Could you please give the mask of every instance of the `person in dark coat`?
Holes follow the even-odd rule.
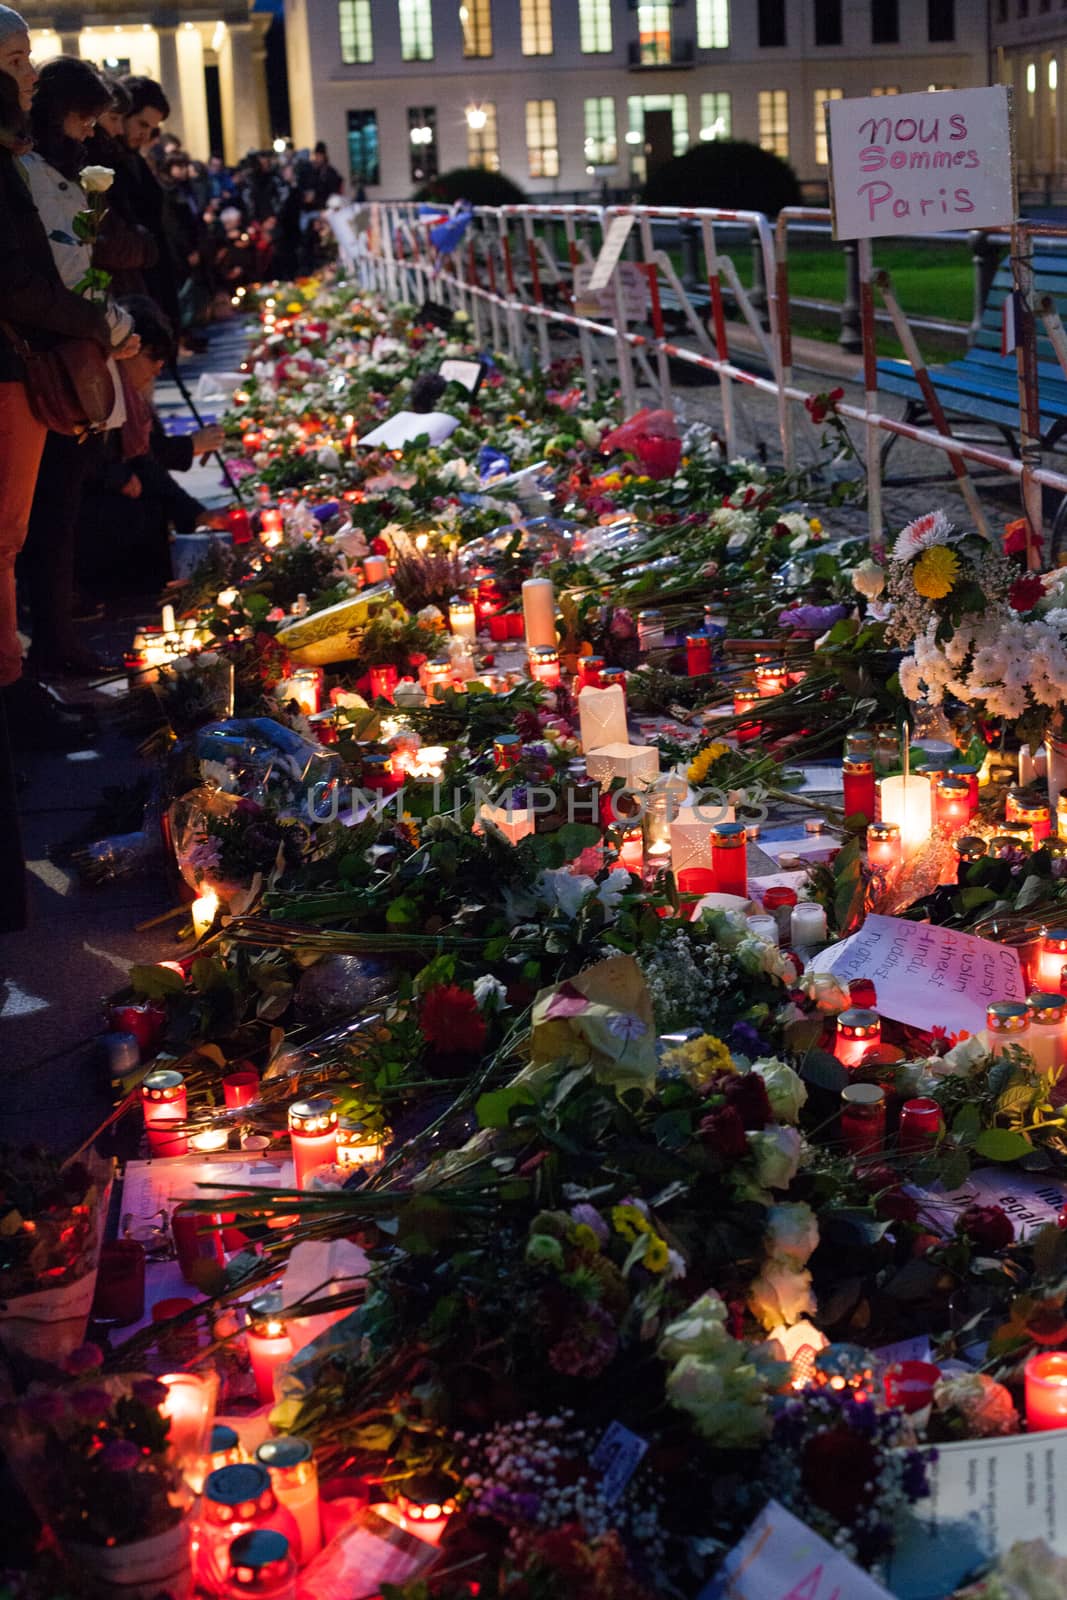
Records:
[[[158,241],[163,239],[163,191],[142,153],[151,142],[159,126],[170,114],[169,102],[159,84],[145,76],[130,76],[121,80],[130,97],[130,109],[123,119],[123,130],[109,203],[119,208],[123,217],[131,219]],[[175,328],[179,325],[178,289],[169,252],[161,247],[156,262],[142,269],[143,289],[163,309]]]
[[[157,265],[159,253],[158,243],[149,230],[138,222],[129,206],[129,193],[123,193],[118,174],[123,158],[124,119],[131,114],[132,99],[121,80],[101,72],[112,93],[112,103],[101,114],[87,144],[88,163],[109,167],[116,172],[116,182],[109,193],[108,204],[93,251],[93,266],[111,274],[111,293],[116,296],[146,293],[145,271]]]

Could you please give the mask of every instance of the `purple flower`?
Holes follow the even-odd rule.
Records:
[[[70,1406],[77,1416],[86,1421],[95,1422],[106,1416],[110,1409],[112,1401],[106,1390],[94,1387],[87,1387],[73,1392],[70,1397]]]
[[[99,1454],[98,1459],[100,1465],[113,1472],[130,1472],[137,1466],[141,1458],[140,1450],[132,1441],[124,1439],[115,1439],[106,1444]]]
[[[166,1385],[153,1378],[144,1378],[134,1382],[131,1389],[132,1396],[140,1403],[151,1408],[158,1407],[167,1397],[168,1391]]]
[[[64,1370],[70,1375],[77,1376],[100,1367],[103,1362],[103,1352],[95,1343],[86,1343],[70,1351],[63,1363]]]
[[[588,1203],[580,1203],[570,1208],[570,1217],[577,1224],[589,1227],[601,1243],[606,1243],[610,1237],[610,1231],[607,1224],[594,1206]]]
[[[848,608],[841,604],[826,606],[800,605],[779,612],[778,623],[781,627],[796,631],[820,634],[848,615]]]

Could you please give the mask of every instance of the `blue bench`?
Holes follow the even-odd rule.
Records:
[[[951,423],[961,419],[994,428],[1004,438],[1014,456],[1018,455],[1019,407],[1015,352],[1001,355],[1003,304],[1013,289],[1011,262],[1006,256],[995,274],[975,342],[962,359],[929,368],[930,379]],[[1038,318],[1037,330],[1040,424],[1042,447],[1050,450],[1067,434],[1067,379]],[[907,399],[904,421],[925,424],[931,421],[926,403],[908,362],[881,358],[878,363],[879,388]],[[1033,257],[1033,295],[1035,307],[1044,295],[1051,295],[1063,314],[1067,300],[1067,254],[1037,247]],[[883,461],[894,441],[892,437],[883,450]],[[954,426],[953,432],[964,438],[969,437]]]

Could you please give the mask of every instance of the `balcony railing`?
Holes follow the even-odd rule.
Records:
[[[695,48],[693,39],[671,39],[669,49],[663,40],[631,40],[628,46],[628,65],[631,70],[669,70],[691,68],[695,66]]]

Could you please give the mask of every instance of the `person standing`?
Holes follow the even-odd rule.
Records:
[[[143,290],[162,307],[175,329],[179,324],[178,286],[175,280],[169,252],[163,245],[163,192],[144,155],[162,122],[170,116],[170,104],[160,85],[150,78],[134,75],[121,80],[130,98],[130,109],[123,118],[121,145],[113,189],[114,203],[122,213],[145,229],[160,245],[157,261],[143,269]]]

